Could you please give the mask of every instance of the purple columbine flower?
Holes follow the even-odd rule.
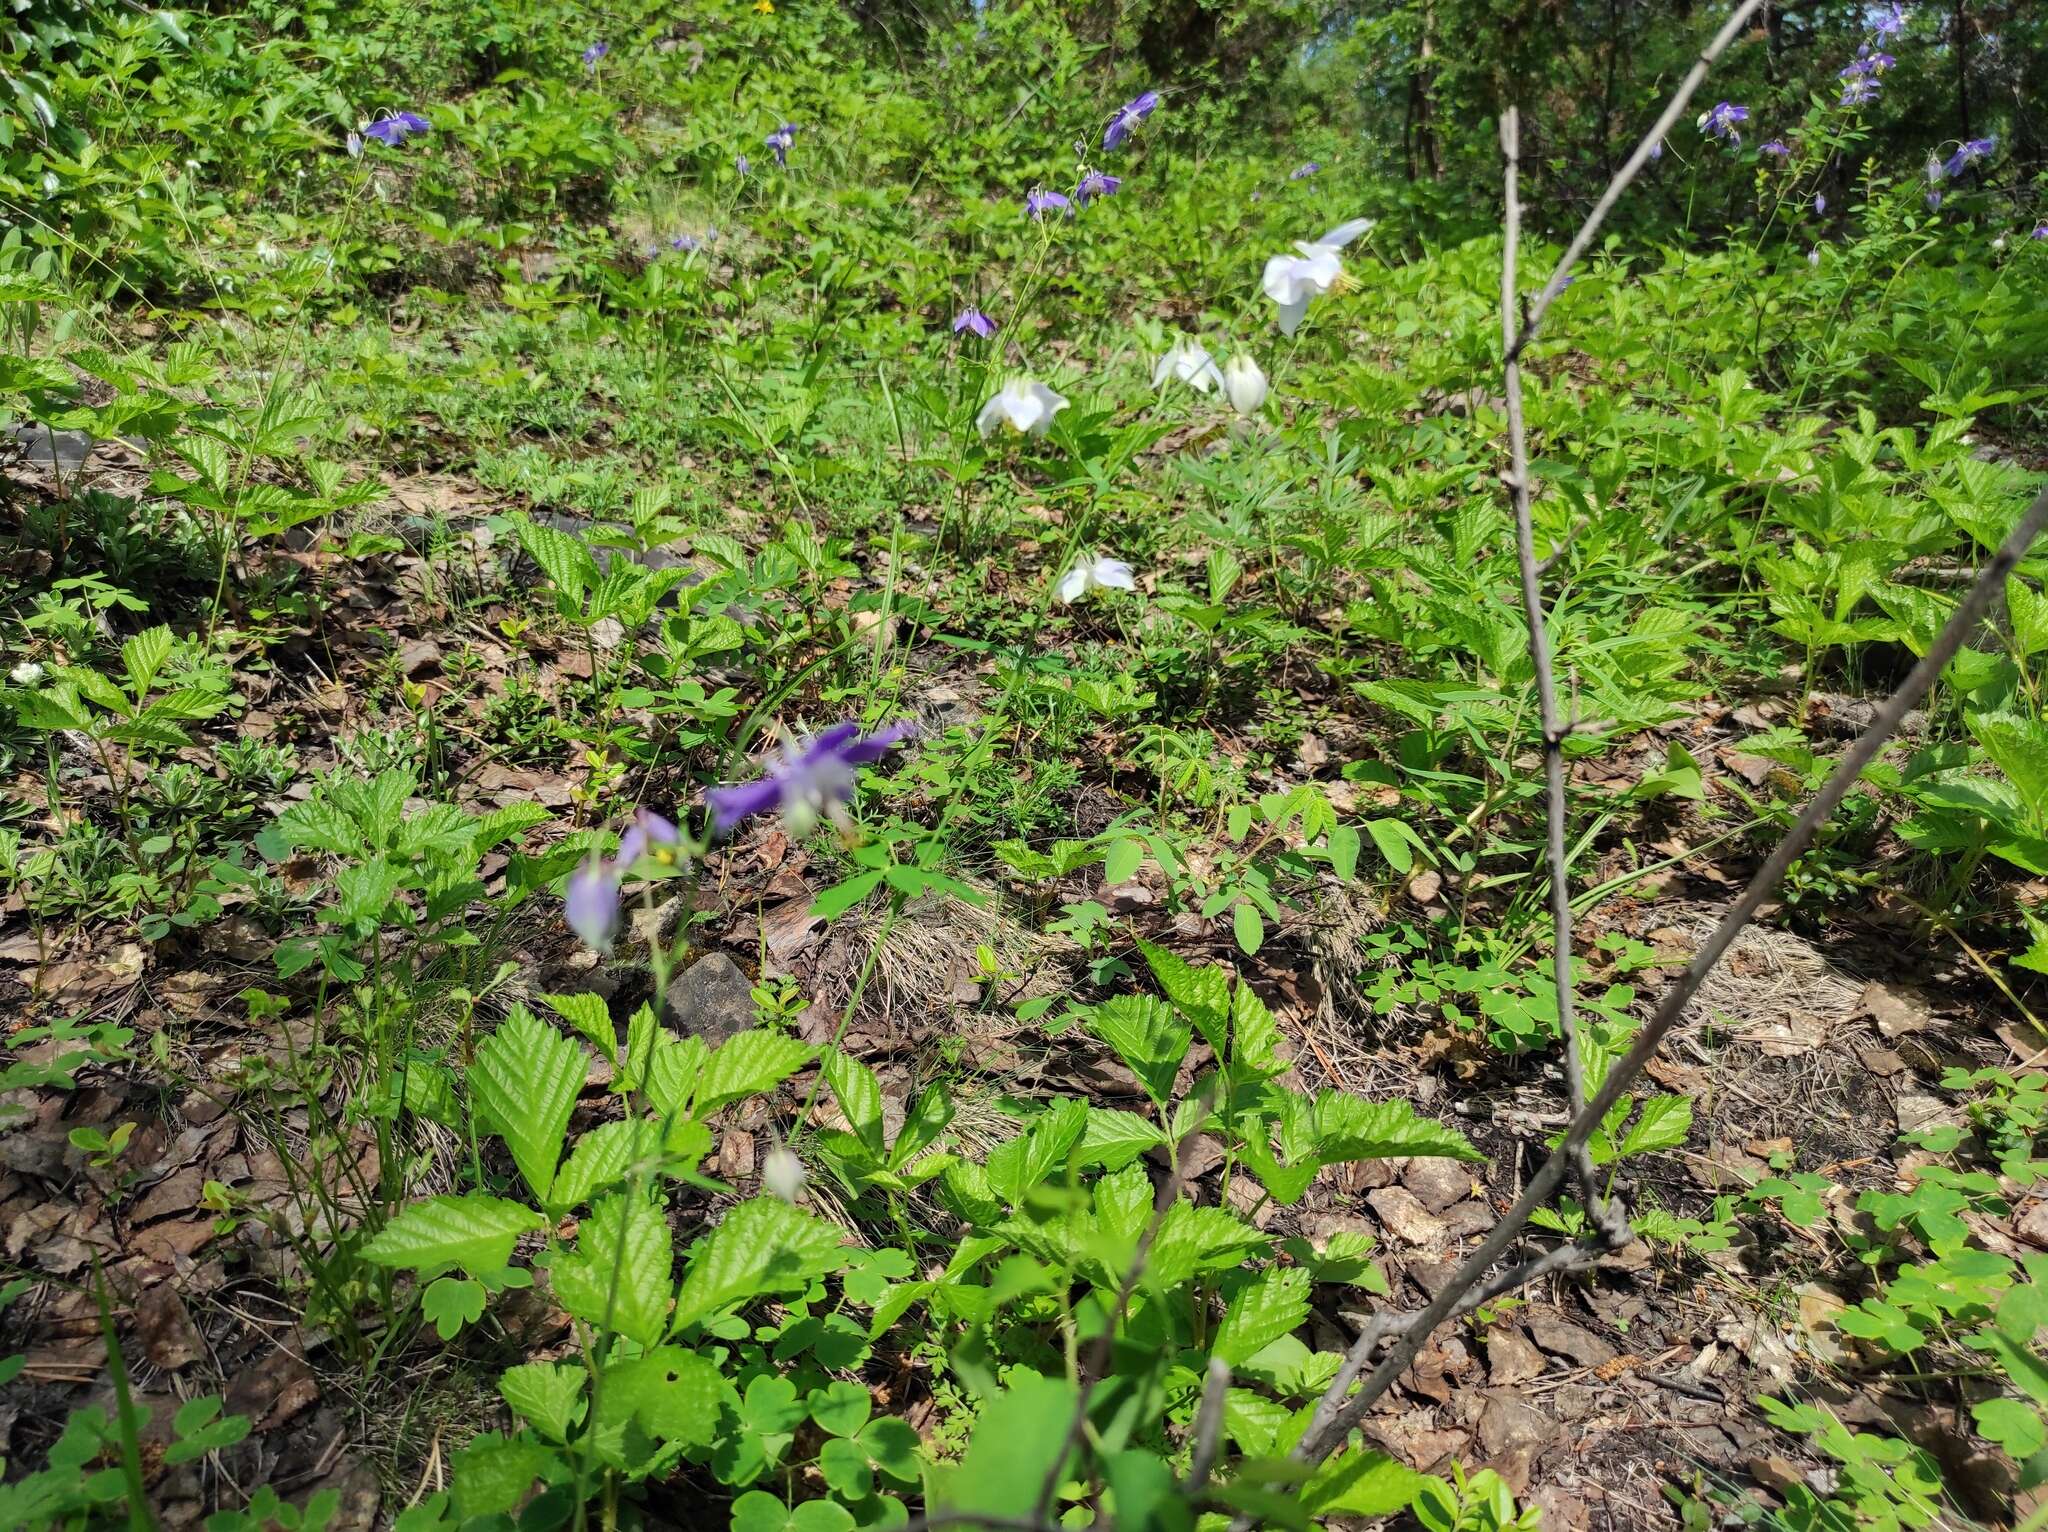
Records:
[[[356,131],[351,131],[346,135],[345,142],[346,151],[351,158],[360,158],[363,152],[364,142],[362,134]]]
[[[916,727],[907,721],[863,736],[856,721],[838,724],[812,740],[788,742],[762,778],[746,784],[710,789],[706,795],[715,835],[726,836],[744,819],[763,812],[781,811],[791,835],[800,838],[809,832],[823,815],[839,816],[856,783],[856,768],[879,761],[890,748],[913,735]]]
[[[1747,107],[1723,100],[1707,110],[1697,120],[1698,129],[1708,136],[1723,139],[1736,144],[1740,143],[1739,125],[1749,120],[1750,113]]]
[[[2048,219],[2035,225],[2030,234],[2030,239],[2036,241],[2048,241]]]
[[[1849,80],[1880,75],[1897,63],[1895,57],[1887,52],[1873,52],[1867,42],[1860,46],[1857,57],[1839,72],[1839,78]]]
[[[700,245],[700,240],[695,236],[688,234],[678,234],[670,239],[669,248],[674,251],[687,253],[697,250]]]
[[[737,175],[744,178],[750,174],[751,166],[748,156],[744,153],[739,153],[735,155],[734,166]]]
[[[1114,195],[1120,188],[1122,178],[1097,171],[1091,171],[1078,182],[1075,196],[1080,205],[1085,207],[1094,198]]]
[[[785,122],[764,139],[764,144],[774,152],[778,166],[787,167],[787,151],[793,146],[797,130],[796,125]]]
[[[1157,91],[1147,90],[1120,108],[1105,130],[1101,146],[1105,151],[1115,149],[1131,131],[1156,109],[1160,100]]]
[[[1649,160],[1654,161],[1660,161],[1664,153],[1664,143],[1661,138],[1652,144],[1649,153]]]
[[[1789,161],[1792,152],[1790,148],[1783,140],[1773,139],[1762,144],[1759,148],[1759,154]]]
[[[609,52],[609,43],[601,39],[589,45],[581,54],[581,60],[587,73],[594,73],[597,65]]]
[[[1827,200],[1824,193],[1816,193],[1813,202],[1813,210],[1816,215],[1824,215],[1827,207]]]
[[[402,145],[411,134],[429,131],[431,126],[426,118],[413,111],[388,112],[363,129],[364,135],[392,147]]]
[[[997,329],[997,325],[976,306],[969,305],[958,313],[952,322],[952,331],[956,334],[968,332],[982,339],[991,338]]]
[[[1318,162],[1312,161],[1303,164],[1290,173],[1288,180],[1295,181],[1306,179],[1319,173],[1322,168]]]
[[[1942,167],[1945,175],[1951,178],[1958,176],[1967,166],[1989,157],[1996,151],[1997,137],[1993,135],[1982,138],[1966,140]]]
[[[1904,30],[1909,14],[1900,0],[1892,0],[1872,23],[1872,31],[1879,38],[1895,37]]]
[[[1041,220],[1049,211],[1062,211],[1071,217],[1072,207],[1070,200],[1062,194],[1034,187],[1025,198],[1028,215]]]
[[[616,855],[608,862],[594,855],[569,878],[566,889],[565,918],[581,939],[595,950],[608,952],[618,925],[620,886],[643,856],[650,856],[665,865],[675,865],[681,858],[681,834],[676,824],[644,808],[637,811],[620,840]]]
[[[1938,187],[1928,191],[1925,195],[1925,203],[1930,212],[1939,211],[1943,201],[1943,191]]]
[[[1861,76],[1848,80],[1844,86],[1837,105],[1842,108],[1856,108],[1868,105],[1878,99],[1882,88],[1876,78],[1867,76]]]

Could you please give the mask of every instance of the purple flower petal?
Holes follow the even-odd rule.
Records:
[[[714,832],[722,836],[729,833],[738,823],[755,814],[771,811],[781,803],[783,785],[774,777],[765,777],[750,783],[711,789],[706,793],[706,802],[712,813]]]
[[[609,950],[618,920],[619,883],[609,868],[601,860],[591,859],[570,876],[566,889],[565,914],[568,924],[587,945],[600,952]]]

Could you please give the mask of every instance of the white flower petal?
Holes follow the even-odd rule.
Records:
[[[1361,217],[1341,224],[1325,233],[1316,243],[1330,249],[1340,249],[1355,239],[1371,230],[1375,225],[1375,219]]]
[[[1132,566],[1125,561],[1109,558],[1098,558],[1087,571],[1088,582],[1099,588],[1110,588],[1135,591],[1136,585]]]
[[[1278,322],[1283,334],[1291,337],[1296,331],[1308,307],[1309,299],[1305,296],[1293,302],[1282,302],[1278,308]]]
[[[1085,562],[1076,565],[1063,576],[1056,589],[1056,597],[1064,604],[1070,604],[1086,594],[1089,587],[1090,568]]]

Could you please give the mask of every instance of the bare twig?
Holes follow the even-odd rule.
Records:
[[[1741,32],[1764,0],[1742,0],[1706,48],[1700,53],[1662,114],[1610,181],[1538,295],[1531,302],[1520,329],[1508,346],[1509,357],[1518,358],[1533,340],[1543,318],[1565,286],[1571,270],[1586,253],[1612,209],[1649,160],[1654,149],[1676,125],[1713,64]]]
[[[1195,1443],[1189,1471],[1181,1486],[1181,1494],[1192,1499],[1205,1487],[1217,1456],[1225,1417],[1225,1403],[1231,1376],[1229,1366],[1220,1358],[1212,1356],[1207,1368],[1204,1392],[1195,1423]]]
[[[1546,782],[1546,849],[1553,923],[1553,974],[1569,1110],[1574,1116],[1585,1103],[1584,1065],[1576,1018],[1573,977],[1573,916],[1568,878],[1566,781],[1563,747],[1573,724],[1560,716],[1534,541],[1531,494],[1519,354],[1514,348],[1521,211],[1519,192],[1519,110],[1510,105],[1501,116],[1499,131],[1504,160],[1505,218],[1501,313],[1504,353],[1504,383],[1511,466],[1506,479],[1513,503],[1524,610],[1538,699]],[[1627,1242],[1627,1221],[1601,1197],[1587,1144],[1571,1145],[1571,1166],[1587,1216],[1613,1248]]]
[[[1518,1200],[1437,1296],[1415,1318],[1356,1394],[1326,1415],[1322,1408],[1292,1455],[1311,1464],[1321,1462],[1408,1367],[1428,1336],[1455,1313],[1536,1212],[1556,1191],[1568,1173],[1571,1143],[1585,1140],[1636,1079],[1709,974],[1899,726],[2002,597],[2006,578],[2048,524],[2048,489],[2031,503],[1925,654],[1835,766],[1828,779],[1662,999],[1655,1014],[1568,1127],[1557,1148],[1526,1184]]]
[[[1535,559],[1526,435],[1520,388],[1520,361],[1547,312],[1621,196],[1681,116],[1712,65],[1742,31],[1763,0],[1742,0],[1696,61],[1657,120],[1611,180],[1518,325],[1515,318],[1520,231],[1518,110],[1509,107],[1501,122],[1506,198],[1502,318],[1511,464],[1506,480],[1514,500],[1519,560],[1545,743],[1549,864],[1556,939],[1554,961],[1572,1117],[1556,1147],[1506,1215],[1431,1302],[1414,1316],[1380,1316],[1364,1327],[1291,1455],[1318,1464],[1340,1445],[1352,1427],[1404,1372],[1436,1327],[1516,1287],[1586,1263],[1627,1234],[1625,1220],[1596,1195],[1588,1147],[1592,1133],[1635,1079],[1705,978],[1886,741],[2002,592],[2004,579],[2048,519],[2048,491],[2035,501],[1976,582],[1933,646],[1858,739],[1664,999],[1625,1057],[1612,1065],[1591,1102],[1585,1100],[1570,977],[1572,915],[1564,848],[1563,742],[1578,722],[1559,717],[1539,583],[1546,567]],[[1487,1275],[1569,1173],[1578,1182],[1595,1232],[1579,1242],[1554,1248],[1488,1280]],[[1381,1345],[1398,1332],[1398,1340],[1353,1396],[1350,1387]]]

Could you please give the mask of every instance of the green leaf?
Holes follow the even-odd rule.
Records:
[[[867,1424],[872,1411],[873,1399],[866,1387],[843,1381],[836,1381],[823,1387],[811,1390],[807,1399],[807,1408],[811,1419],[829,1435],[847,1437],[857,1433]]]
[[[1355,1517],[1385,1516],[1407,1508],[1423,1477],[1382,1452],[1353,1450],[1344,1453],[1322,1466],[1302,1492],[1302,1504],[1315,1516],[1341,1515]]]
[[[2037,1411],[2020,1401],[2006,1397],[1995,1397],[1972,1404],[1972,1413],[1980,1434],[2002,1448],[2016,1461],[2027,1459],[2048,1444],[2048,1428]]]
[[[632,1424],[657,1441],[695,1448],[709,1446],[716,1436],[721,1408],[732,1396],[716,1364],[707,1357],[672,1346],[658,1346],[643,1355],[612,1362],[603,1370],[591,1435],[603,1455],[614,1464],[626,1465],[627,1425]]]
[[[643,1191],[628,1191],[601,1197],[579,1227],[575,1250],[555,1260],[551,1280],[556,1300],[571,1315],[596,1328],[616,1332],[651,1347],[665,1335],[673,1273],[673,1243],[665,1212],[656,1200]]]
[[[1157,1124],[1134,1113],[1090,1105],[1083,1135],[1076,1150],[1075,1158],[1081,1166],[1098,1165],[1111,1172],[1122,1169],[1150,1148],[1167,1143],[1167,1136]]]
[[[477,1437],[453,1456],[453,1499],[462,1519],[491,1517],[506,1514],[525,1499],[534,1482],[556,1458],[554,1452],[542,1443],[520,1438],[507,1439],[493,1432]]]
[[[440,1196],[406,1207],[362,1248],[363,1258],[381,1266],[430,1269],[455,1265],[473,1273],[495,1271],[507,1265],[518,1236],[545,1225],[540,1214],[518,1203],[478,1193]]]
[[[679,1295],[673,1329],[679,1331],[739,1301],[800,1288],[845,1263],[841,1234],[835,1227],[775,1198],[756,1198],[733,1207],[721,1225],[693,1248],[692,1260]]]
[[[1248,956],[1255,956],[1263,944],[1265,937],[1264,925],[1258,910],[1249,900],[1242,900],[1234,907],[1232,915],[1233,933],[1238,947]]]
[[[498,1388],[509,1406],[541,1433],[555,1442],[564,1442],[583,1414],[582,1396],[589,1378],[585,1368],[571,1363],[529,1363],[512,1366],[499,1376]]]
[[[821,891],[814,901],[809,912],[812,916],[828,920],[835,919],[861,901],[880,884],[884,876],[883,869],[859,874]]]
[[[130,693],[139,702],[152,688],[172,652],[174,639],[169,626],[159,626],[131,636],[122,646],[122,656]]]
[[[1169,1000],[1188,1018],[1219,1057],[1226,1055],[1230,1009],[1230,976],[1227,970],[1214,966],[1195,968],[1173,952],[1141,940],[1138,944],[1154,977]]]
[[[1354,880],[1362,846],[1360,832],[1354,825],[1338,824],[1330,831],[1327,842],[1332,868],[1340,882],[1348,884]]]
[[[882,1110],[883,1100],[878,1080],[870,1068],[842,1050],[835,1048],[826,1053],[823,1065],[824,1077],[855,1135],[878,1163],[886,1160],[887,1148]]]
[[[852,1513],[835,1501],[827,1500],[806,1501],[792,1508],[772,1494],[757,1490],[741,1496],[732,1503],[731,1532],[850,1532],[857,1524]]]
[[[1485,1156],[1457,1131],[1418,1114],[1409,1102],[1398,1099],[1370,1103],[1345,1091],[1325,1091],[1317,1097],[1314,1115],[1315,1154],[1325,1163],[1403,1156],[1445,1157],[1477,1162]]]
[[[523,1006],[514,1006],[493,1035],[478,1046],[468,1079],[481,1124],[505,1141],[523,1178],[539,1200],[547,1202],[575,1101],[588,1074],[587,1058],[576,1045]]]
[[[2048,722],[2008,713],[1987,715],[1970,714],[1967,720],[1972,733],[1997,766],[2018,790],[2026,803],[2031,823],[2037,827],[2048,827]]]
[[[1366,821],[1363,827],[1372,839],[1381,856],[1395,872],[1404,875],[1412,870],[1414,863],[1413,851],[1418,841],[1414,831],[1404,821],[1377,819]]]
[[[586,592],[599,584],[600,574],[595,559],[580,540],[552,526],[521,516],[515,524],[516,535],[525,551],[540,567],[556,591],[573,603],[579,603]]]
[[[1153,1103],[1162,1107],[1172,1094],[1174,1079],[1191,1043],[1189,1025],[1170,1004],[1144,995],[1121,995],[1101,1003],[1086,1022],[1087,1029],[1112,1048],[1137,1077]]]
[[[690,1115],[700,1119],[734,1101],[769,1090],[810,1061],[816,1050],[785,1034],[757,1028],[734,1035],[711,1054],[698,1079]]]
[[[593,993],[586,992],[572,995],[542,995],[541,1001],[563,1019],[567,1021],[598,1050],[608,1063],[617,1064],[617,1034],[608,1005],[603,997]]]
[[[644,1119],[628,1119],[601,1124],[583,1135],[556,1174],[545,1206],[556,1215],[570,1212],[622,1179],[636,1158],[653,1153],[659,1143],[658,1126]]]
[[[1684,1144],[1692,1123],[1692,1103],[1689,1097],[1674,1095],[1658,1095],[1644,1102],[1640,1115],[1620,1145],[1619,1158],[1677,1148]]]
[[[1308,1318],[1310,1273],[1297,1267],[1269,1268],[1232,1297],[1210,1347],[1212,1354],[1234,1367],[1240,1366],[1270,1343],[1300,1327]]]
[[[1130,835],[1113,841],[1105,854],[1103,875],[1104,885],[1112,887],[1125,883],[1135,875],[1143,861],[1145,846],[1142,840]]]
[[[1045,1480],[1060,1465],[1077,1399],[1077,1386],[1063,1378],[1050,1378],[1021,1370],[1012,1372],[1010,1385],[994,1393],[983,1405],[967,1448],[957,1465],[930,1469],[930,1504],[934,1510],[947,1513],[980,1512],[1007,1518],[1035,1504]]]
[[[442,1277],[428,1285],[421,1297],[422,1314],[432,1322],[443,1342],[452,1341],[465,1325],[473,1323],[482,1317],[485,1304],[485,1291],[481,1284],[470,1280]]]

